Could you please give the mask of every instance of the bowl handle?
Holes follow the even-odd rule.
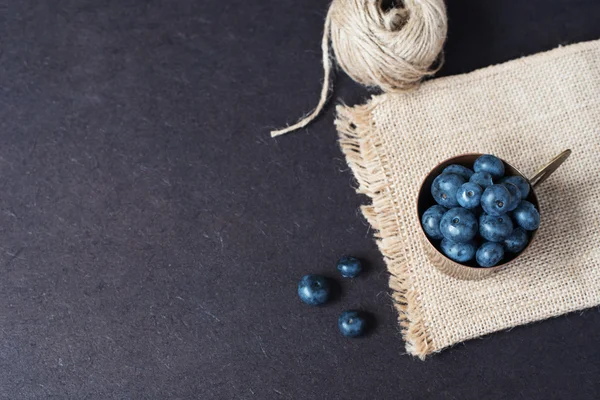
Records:
[[[562,152],[543,167],[531,178],[529,180],[530,184],[534,188],[545,181],[571,154],[571,150],[568,149]]]

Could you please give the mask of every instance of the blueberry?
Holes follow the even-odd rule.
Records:
[[[501,244],[494,242],[484,242],[479,248],[476,253],[476,259],[478,264],[482,267],[492,267],[499,263],[502,259],[504,255],[504,250]]]
[[[512,213],[513,217],[519,226],[526,230],[532,231],[538,229],[540,222],[540,216],[538,211],[533,204],[525,200],[523,200]]]
[[[501,242],[511,234],[513,230],[513,225],[512,221],[508,215],[495,216],[491,216],[487,214],[482,214],[479,219],[479,234],[485,239],[492,242]]]
[[[351,310],[349,311],[345,311],[339,316],[338,321],[338,327],[342,335],[346,337],[357,337],[363,335],[366,329],[367,325],[365,318],[357,311]]]
[[[330,287],[326,277],[311,274],[309,275],[305,275],[300,281],[298,285],[298,294],[301,300],[307,304],[312,305],[320,305],[325,303],[329,299],[330,293]]]
[[[437,203],[445,207],[449,208],[458,206],[458,203],[456,199],[456,193],[462,184],[466,182],[462,176],[454,174],[442,174],[435,178],[431,187],[431,192],[434,199]]]
[[[493,216],[499,216],[506,213],[510,205],[511,197],[510,193],[506,187],[502,185],[492,185],[485,189],[481,198],[481,206],[486,213]]]
[[[507,251],[514,253],[518,253],[522,251],[526,246],[528,242],[528,235],[521,227],[514,229],[512,233],[505,239],[504,239],[503,243]]]
[[[487,172],[476,172],[471,176],[470,181],[476,184],[477,184],[483,188],[487,188],[489,186],[493,185],[493,178],[491,174]]]
[[[442,235],[450,241],[464,243],[473,239],[477,232],[478,226],[477,220],[473,213],[461,207],[457,207],[451,209],[444,214],[440,223],[440,228]]]
[[[481,196],[483,191],[482,187],[476,184],[471,182],[467,182],[460,187],[457,193],[457,200],[460,206],[469,209],[474,209],[480,205]]]
[[[475,172],[487,172],[491,174],[495,178],[499,178],[503,176],[505,172],[505,168],[503,162],[498,158],[492,155],[487,154],[481,156],[475,160],[473,168]]]
[[[474,172],[470,169],[464,166],[457,164],[452,164],[445,168],[442,173],[450,173],[455,174],[461,176],[467,180],[467,181],[470,179]]]
[[[504,182],[500,184],[507,188],[511,196],[509,206],[507,211],[513,211],[519,204],[522,198],[521,192],[520,191],[518,187],[514,184],[510,182]]]
[[[441,239],[443,236],[440,230],[440,222],[443,215],[445,213],[448,211],[445,207],[438,205],[434,205],[425,211],[423,215],[421,220],[423,228],[425,232],[430,238],[435,239]]]
[[[360,273],[362,269],[362,265],[359,259],[351,256],[344,256],[338,260],[337,265],[337,269],[343,277],[350,278],[354,278]]]
[[[470,241],[465,243],[461,243],[453,242],[445,238],[441,241],[441,248],[444,254],[454,261],[461,263],[467,262],[473,258],[477,249],[477,247],[474,241]]]
[[[522,199],[526,199],[528,197],[530,190],[530,185],[528,181],[524,178],[520,176],[509,176],[511,177],[506,177],[502,179],[502,182],[507,182],[511,183],[515,185],[519,188],[522,198]]]

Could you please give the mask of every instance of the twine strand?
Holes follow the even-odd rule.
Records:
[[[339,66],[355,81],[369,87],[379,88],[385,92],[400,92],[412,89],[419,84],[424,77],[432,75],[439,70],[443,62],[442,49],[447,35],[447,18],[444,0],[404,0],[402,7],[382,8],[382,0],[333,0],[327,14],[321,46],[324,76],[319,101],[315,109],[295,124],[283,129],[271,131],[271,136],[276,137],[305,127],[318,117],[328,100],[333,63],[330,53],[330,43]]]
[[[271,131],[271,137],[273,138],[305,127],[317,117],[323,109],[328,99],[330,88],[330,84],[332,65],[329,46],[330,38],[331,14],[331,7],[327,14],[321,46],[322,52],[322,58],[324,77],[319,101],[315,109],[309,114],[295,124],[283,129]]]

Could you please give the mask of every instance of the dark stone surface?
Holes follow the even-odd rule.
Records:
[[[327,1],[145,1],[0,1],[0,399],[517,399],[591,399],[600,397],[600,313],[594,309],[515,329],[458,345],[424,362],[405,356],[389,294],[384,265],[358,208],[365,199],[353,194],[353,180],[336,143],[332,106],[310,129],[272,141],[267,131],[293,121],[316,103],[321,77],[319,44]],[[600,37],[598,0],[449,1],[449,9],[451,27],[443,75],[457,74],[566,44]],[[295,286],[302,275],[316,272],[336,278],[335,262],[343,254],[353,254],[368,262],[368,269],[355,280],[341,280],[337,299],[323,308],[308,307],[298,300]],[[354,341],[340,336],[336,318],[346,308],[373,312],[378,324],[368,336]],[[368,92],[339,73],[335,94],[349,104],[363,102]]]

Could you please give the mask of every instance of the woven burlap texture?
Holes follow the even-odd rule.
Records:
[[[359,184],[358,192],[371,197],[371,204],[363,207],[363,213],[376,232],[376,239],[390,273],[390,285],[408,352],[421,358],[459,342],[500,330],[595,306],[600,302],[600,40],[560,48],[458,76],[436,79],[423,84],[418,90],[404,94],[385,94],[375,97],[366,105],[351,108],[339,105],[336,123],[342,150]],[[490,278],[480,281],[461,281],[442,274],[428,262],[421,247],[418,217],[416,213],[416,196],[423,178],[439,162],[456,155],[473,152],[496,154],[530,176],[564,149],[572,149],[572,155],[552,176],[537,189],[542,217],[542,223],[535,241],[517,263]]]

